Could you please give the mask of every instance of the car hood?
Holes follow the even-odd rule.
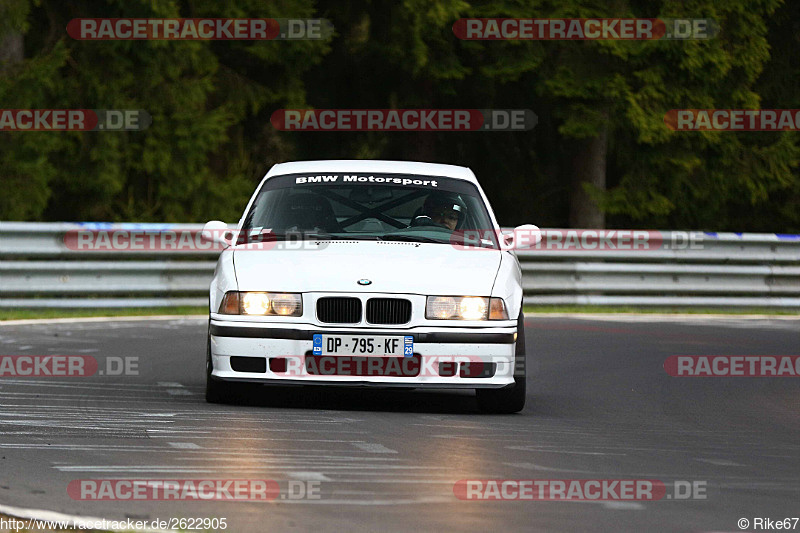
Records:
[[[282,243],[278,242],[273,250],[255,250],[237,246],[234,250],[234,264],[239,291],[322,292],[370,292],[489,296],[501,261],[501,251],[485,249],[459,249],[448,244],[419,243],[390,241],[334,241],[303,242],[304,249],[277,249]],[[371,285],[363,286],[356,283],[363,279],[371,280]]]

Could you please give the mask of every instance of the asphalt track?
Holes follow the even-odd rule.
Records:
[[[667,376],[662,365],[669,355],[797,355],[800,351],[800,320],[527,317],[527,343],[532,370],[528,384],[528,406],[520,415],[478,415],[471,391],[441,392],[283,389],[245,405],[208,405],[203,398],[206,322],[200,319],[80,322],[0,326],[0,355],[82,354],[97,357],[139,357],[139,376],[0,378],[0,504],[106,518],[227,517],[228,531],[539,531],[738,531],[738,519],[800,517],[800,381],[796,378],[678,378]],[[319,481],[319,499],[260,502],[192,501],[83,501],[70,499],[66,489],[71,480],[92,478],[183,479],[274,479],[283,488],[290,481]],[[672,487],[675,480],[706,483],[706,499],[608,502],[462,501],[453,496],[453,483],[465,479],[657,479]]]

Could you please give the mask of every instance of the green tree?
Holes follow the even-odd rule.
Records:
[[[67,5],[55,0],[43,0],[34,4],[18,0],[16,29],[25,35],[26,60],[7,65],[0,81],[0,100],[5,108],[53,108],[146,109],[154,119],[149,129],[141,132],[33,132],[5,133],[2,139],[3,181],[14,186],[0,203],[0,218],[75,220],[200,220],[212,217],[236,219],[254,183],[253,157],[264,138],[247,139],[256,121],[260,130],[268,121],[265,104],[285,97],[299,103],[304,99],[298,64],[311,64],[326,51],[324,42],[307,42],[296,46],[282,41],[253,43],[164,41],[76,41],[66,36],[64,29],[71,18],[84,17],[140,17],[161,18],[203,16],[309,16],[313,11],[309,1],[286,2],[281,10],[252,2],[220,7],[211,2],[162,2],[109,0],[91,5]],[[235,66],[238,57],[246,57],[253,76]]]

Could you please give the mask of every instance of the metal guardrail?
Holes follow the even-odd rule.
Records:
[[[664,242],[656,248],[643,250],[543,248],[517,252],[522,268],[526,305],[600,305],[800,308],[800,235],[681,232],[656,232]],[[98,249],[90,251],[77,250],[69,236],[89,230],[100,230],[152,234],[171,230],[179,235],[196,237],[202,226],[195,224],[165,224],[31,223],[0,222],[0,307],[137,307],[206,305],[208,286],[219,250],[127,250]]]

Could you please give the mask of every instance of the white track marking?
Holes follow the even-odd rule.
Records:
[[[635,502],[615,501],[611,501],[607,502],[596,502],[601,503],[604,508],[615,510],[643,510],[646,508],[643,504]]]
[[[287,472],[287,476],[297,480],[308,481],[332,481],[332,479],[320,472],[296,471],[291,472]]]
[[[185,396],[195,394],[190,391],[186,389],[180,388],[176,388],[178,389],[166,389],[166,391],[169,395],[180,396]]]
[[[745,466],[745,465],[728,460],[722,459],[710,459],[696,458],[695,461],[702,462],[718,466],[724,466],[741,467]]]
[[[388,448],[380,444],[376,443],[353,443],[353,447],[354,446],[364,451],[371,453],[382,453],[395,454],[399,452]]]
[[[527,451],[541,453],[555,453],[577,455],[594,455],[607,456],[611,455],[616,456],[627,456],[627,453],[594,452],[590,451],[577,451],[542,447],[533,445],[531,446],[507,446],[504,448],[515,450]]]
[[[189,442],[167,442],[168,445],[174,448],[181,449],[201,449],[201,446],[195,443]]]
[[[511,466],[515,468],[519,468],[523,469],[539,471],[562,472],[578,473],[589,474],[594,474],[596,475],[600,473],[598,472],[587,470],[580,470],[566,469],[550,467],[543,466],[532,463],[526,463],[502,463],[506,466]]]
[[[0,513],[8,514],[15,517],[27,519],[36,519],[44,521],[69,521],[72,526],[76,527],[86,529],[88,525],[92,525],[97,522],[104,520],[104,518],[71,515],[52,511],[45,510],[15,507],[0,504]],[[137,532],[146,533],[174,533],[174,531],[159,530],[146,528],[137,530]],[[105,518],[106,522],[113,521],[124,522],[128,519],[113,519]],[[129,531],[127,530],[109,530],[112,531]]]

